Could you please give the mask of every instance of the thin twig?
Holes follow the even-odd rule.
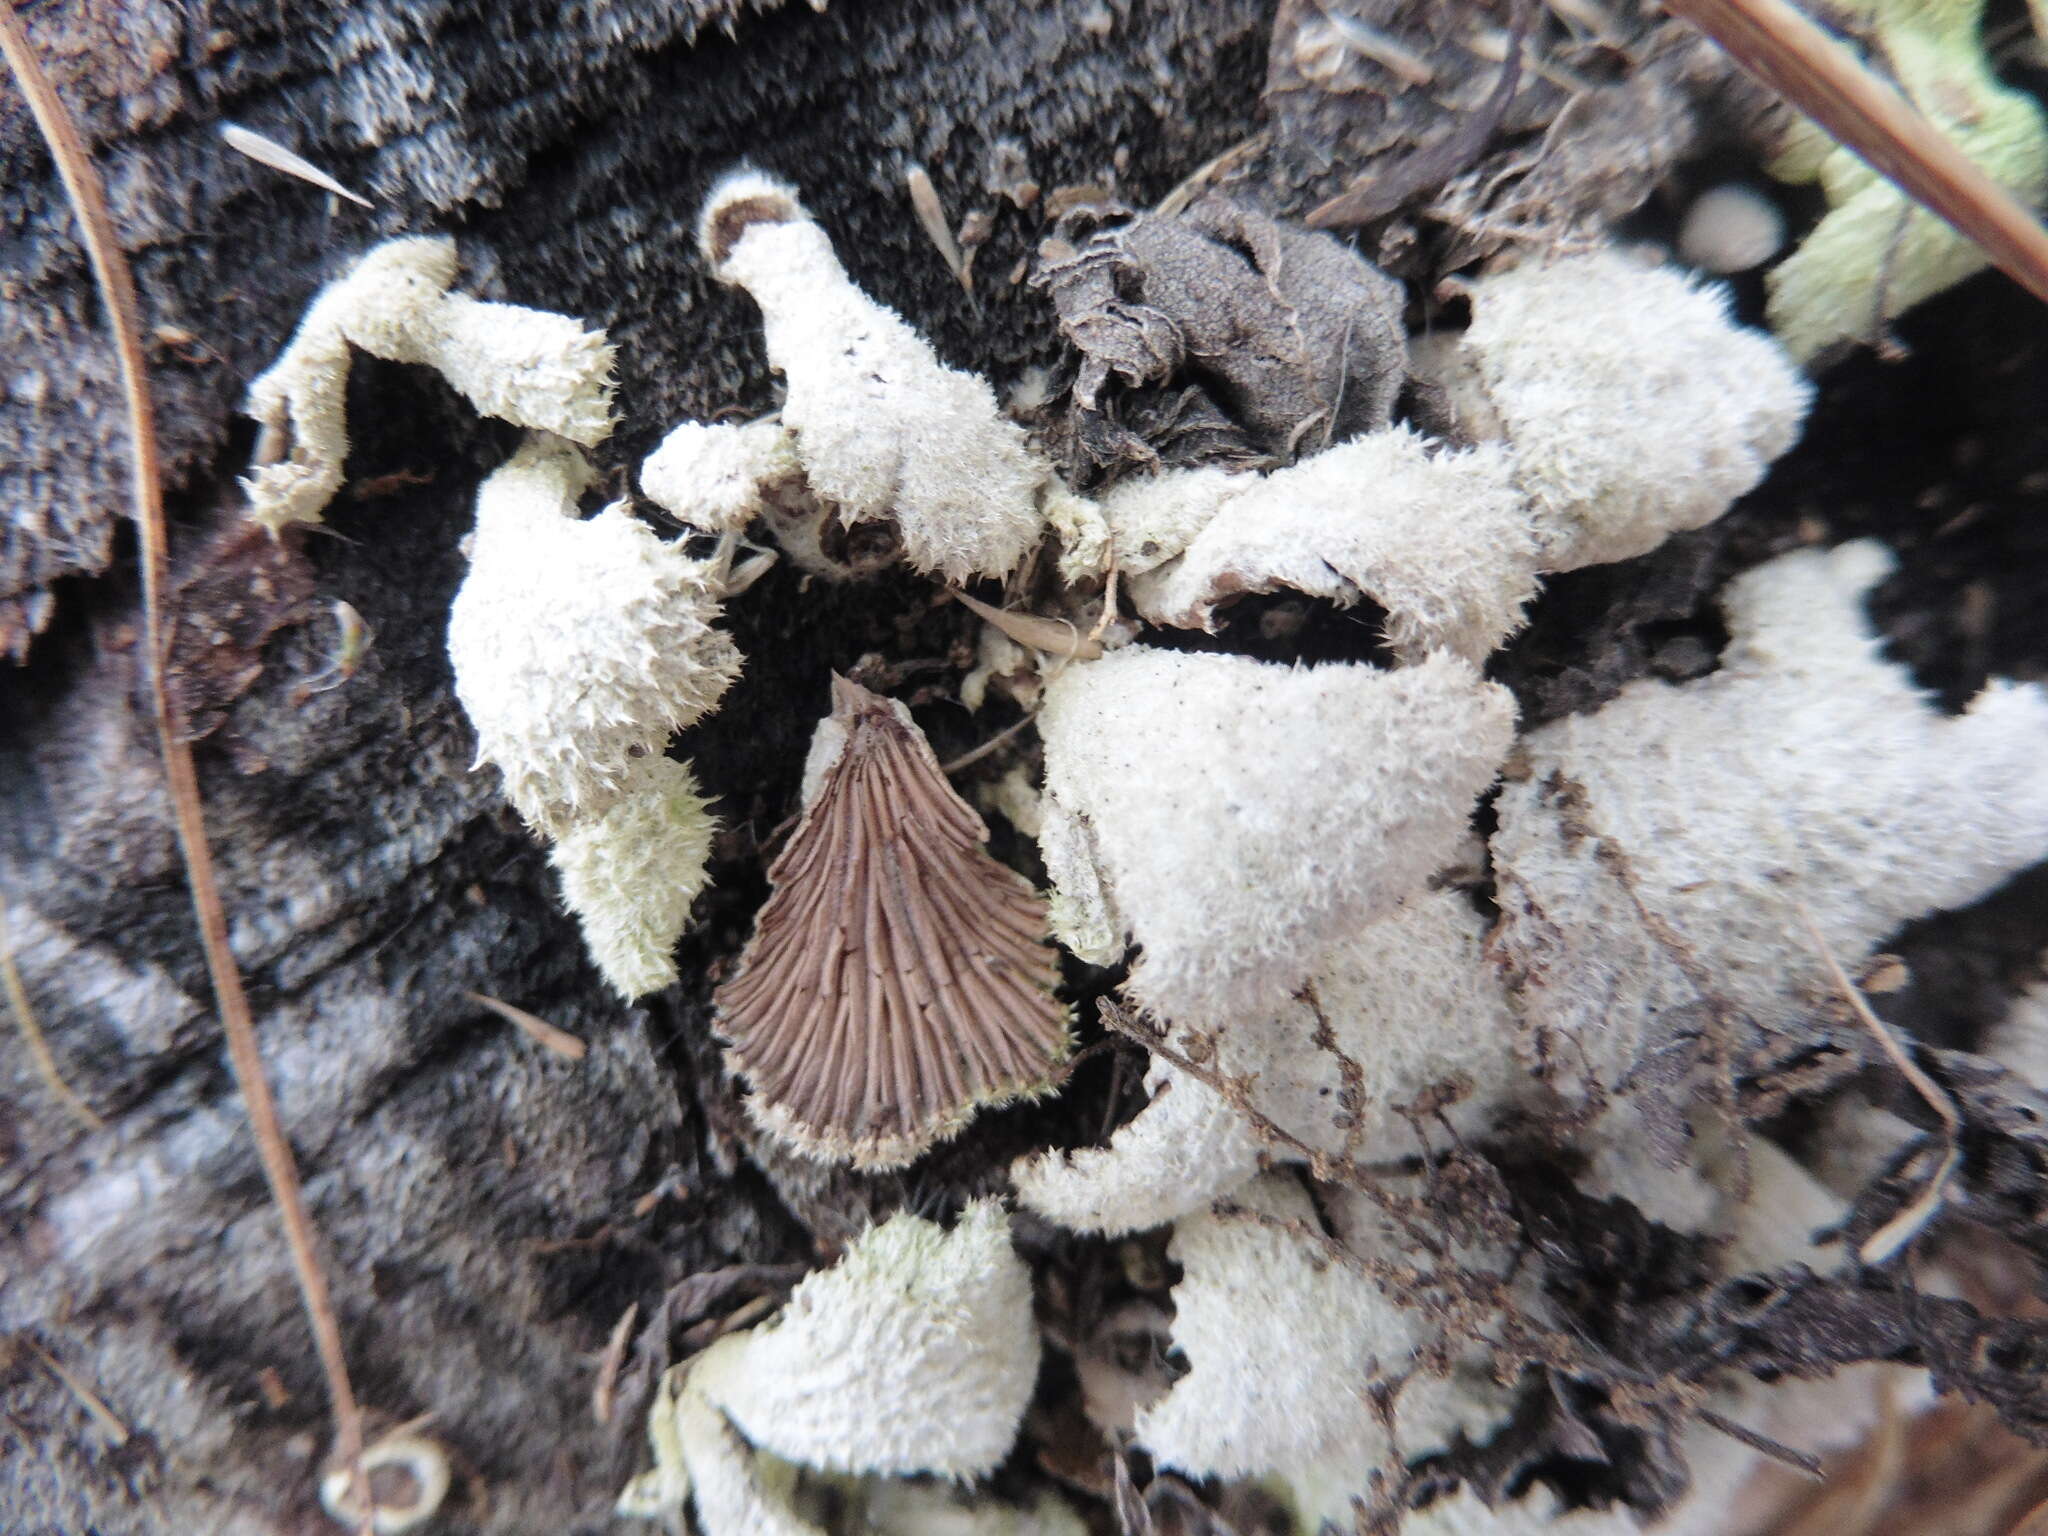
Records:
[[[463,994],[471,1001],[485,1008],[516,1027],[549,1051],[570,1060],[582,1060],[587,1051],[587,1045],[582,1039],[555,1026],[527,1011],[482,993],[471,991]]]
[[[1959,1163],[1962,1117],[1952,1098],[1920,1067],[1894,1033],[1880,1020],[1840,966],[1804,903],[1794,903],[1813,947],[1841,995],[1890,1060],[1942,1122],[1945,1147],[1941,1162],[1920,1193],[1864,1242],[1857,1255],[1862,1264],[1877,1265],[1886,1262],[1930,1221],[1945,1201],[1947,1186]]]
[[[15,959],[4,908],[0,908],[0,986],[14,1015],[39,1074],[49,1089],[83,1125],[94,1131],[105,1129],[106,1123],[65,1080],[44,1034]]]
[[[166,652],[162,605],[169,565],[158,450],[132,274],[115,235],[101,183],[68,111],[46,75],[12,4],[0,4],[0,46],[47,143],[81,228],[81,234],[113,331],[131,436],[132,506],[140,544],[145,640],[143,656],[181,851],[233,1071],[247,1110],[263,1170],[279,1214],[327,1384],[339,1458],[351,1466],[360,1508],[371,1508],[361,1462],[361,1419],[348,1374],[339,1324],[316,1252],[316,1235],[262,1065],[246,996],[232,956],[189,745],[174,719],[163,663]]]
[[[1920,204],[1937,214],[1982,249],[1992,262],[2044,301],[2048,301],[2048,234],[2017,199],[1977,165],[1902,96],[1860,65],[1847,49],[1784,0],[1670,0],[1666,8],[1711,37],[1738,62]]]
[[[74,1395],[115,1447],[124,1446],[130,1436],[127,1426],[82,1378],[65,1366],[49,1351],[32,1337],[23,1335],[23,1339],[38,1356],[59,1382]]]
[[[942,764],[941,772],[950,776],[983,759],[1003,746],[1036,720],[1035,713],[1028,713],[977,746]]]

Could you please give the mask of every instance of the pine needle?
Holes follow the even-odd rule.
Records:
[[[0,908],[0,984],[39,1074],[53,1095],[60,1100],[83,1125],[94,1131],[105,1129],[106,1123],[65,1080],[44,1034],[15,959],[4,908]]]

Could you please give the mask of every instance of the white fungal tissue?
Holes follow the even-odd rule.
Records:
[[[588,950],[614,991],[627,1001],[661,989],[678,980],[672,950],[686,927],[693,902],[707,882],[706,870],[716,826],[688,765],[654,753],[631,766],[624,796],[602,813],[573,820],[549,852],[562,880],[564,899],[579,920]]]
[[[1226,1016],[1177,1020],[1178,1053],[1191,1056],[1196,1023],[1211,1042],[1203,1064],[1228,1079],[1256,1074],[1245,1094],[1250,1109],[1316,1150],[1368,1163],[1417,1155],[1426,1144],[1399,1110],[1439,1083],[1466,1090],[1447,1115],[1460,1132],[1483,1132],[1504,1098],[1529,1080],[1514,1051],[1517,1031],[1503,986],[1481,950],[1487,924],[1462,892],[1426,891],[1332,947],[1306,990],[1266,1021]],[[1271,1163],[1302,1160],[1289,1146],[1265,1139],[1241,1110],[1204,1083],[1157,1055],[1147,1080],[1152,1101],[1103,1148],[1041,1154],[1019,1161],[1012,1173],[1021,1203],[1071,1230],[1116,1234],[1177,1220],[1237,1191]],[[1345,1057],[1359,1069],[1363,1102],[1351,1107],[1343,1101]],[[1330,1044],[1316,1042],[1326,1026]]]
[[[777,488],[801,483],[802,474],[792,434],[782,422],[772,419],[742,424],[706,424],[688,421],[674,428],[642,466],[640,477],[643,494],[681,520],[707,532],[740,532],[756,517],[769,512]]]
[[[1051,477],[1049,467],[1028,448],[1023,430],[1004,416],[990,387],[976,376],[948,368],[903,319],[862,293],[842,267],[828,239],[786,183],[752,172],[738,172],[719,183],[708,198],[700,224],[700,243],[717,277],[745,288],[760,306],[770,364],[787,380],[781,419],[791,432],[810,490],[849,527],[864,520],[894,521],[910,565],[953,582],[1008,573],[1038,540],[1044,523],[1039,500]]]
[[[1523,606],[1535,591],[1540,550],[1530,510],[1511,478],[1510,458],[1496,445],[1454,452],[1398,426],[1342,444],[1266,476],[1235,474],[1212,468],[1169,473],[1119,486],[1100,505],[1134,606],[1151,623],[1214,631],[1217,607],[1240,595],[1286,588],[1349,607],[1365,596],[1387,609],[1387,638],[1404,662],[1443,647],[1479,664],[1520,624]]]
[[[1121,953],[1125,934],[1143,949],[1129,988],[1139,1003],[1168,1019],[1209,1018],[1234,1010],[1269,1017],[1312,975],[1329,945],[1418,890],[1447,861],[1510,744],[1514,715],[1511,697],[1458,658],[1439,653],[1397,672],[1357,664],[1288,669],[1237,656],[1175,653],[1134,645],[1093,662],[1071,664],[1047,686],[1039,723],[1046,750],[1041,848],[1056,885],[1052,916],[1056,936],[1085,958],[1104,963]]]
[[[630,1485],[618,1503],[621,1514],[677,1518],[684,1498],[695,1495],[699,1524],[709,1536],[813,1531],[792,1506],[794,1466],[817,1472],[970,1478],[992,1471],[1008,1453],[1035,1384],[1039,1350],[1028,1271],[1012,1247],[1006,1218],[995,1201],[969,1205],[950,1232],[911,1214],[898,1214],[859,1238],[839,1263],[799,1284],[781,1317],[721,1340],[666,1375],[648,1422],[657,1465]]]
[[[614,352],[601,331],[588,331],[570,317],[507,304],[486,302],[450,290],[458,268],[455,244],[445,237],[407,237],[380,244],[321,292],[277,363],[251,383],[244,410],[262,426],[256,460],[243,483],[250,499],[248,517],[274,531],[296,522],[317,522],[341,483],[347,451],[346,392],[352,346],[392,361],[433,366],[482,413],[590,447],[610,433]]]
[[[1772,338],[1732,322],[1725,291],[1672,268],[1646,268],[1611,250],[1544,263],[1532,262],[1473,284],[1471,324],[1453,346],[1421,349],[1421,366],[1444,383],[1473,437],[1501,437],[1513,459],[1515,481],[1533,505],[1542,547],[1540,569],[1554,572],[1630,558],[1651,550],[1671,534],[1710,523],[1760,480],[1769,463],[1796,441],[1812,391]]]
[[[469,573],[450,610],[449,641],[457,692],[479,735],[479,761],[499,768],[507,795],[536,832],[560,838],[573,822],[603,815],[626,795],[640,763],[661,752],[669,737],[715,707],[741,667],[731,638],[713,627],[725,595],[719,566],[665,542],[618,504],[585,521],[576,516],[577,496],[590,484],[590,470],[574,447],[531,436],[511,460],[487,479],[479,493]]]
[[[1831,991],[1799,913],[1806,911],[1834,956],[1849,970],[1910,919],[1974,901],[2048,853],[2048,690],[1995,680],[1960,717],[1943,717],[1902,669],[1882,659],[1862,599],[1894,564],[1882,546],[1866,541],[1783,556],[1732,581],[1722,598],[1731,638],[1715,674],[1681,686],[1638,680],[1597,713],[1563,718],[1525,736],[1499,803],[1493,846],[1502,919],[1497,946],[1520,980],[1519,1003],[1530,1024],[1589,1041],[1612,1037],[1606,1059],[1626,1062],[1641,1024],[1699,1000],[1658,926],[1703,957],[1720,995],[1764,1032],[1788,1023]],[[1613,859],[1618,854],[1632,876],[1634,897]]]
[[[1351,1496],[1365,1496],[1372,1471],[1443,1449],[1460,1429],[1479,1437],[1504,1417],[1508,1401],[1477,1358],[1440,1377],[1417,1372],[1399,1387],[1391,1436],[1374,1403],[1375,1390],[1399,1382],[1439,1331],[1425,1309],[1403,1307],[1363,1270],[1341,1261],[1316,1240],[1323,1220],[1296,1179],[1275,1173],[1246,1187],[1232,1205],[1178,1222],[1168,1252],[1183,1272],[1174,1289],[1173,1341],[1191,1368],[1162,1399],[1138,1412],[1135,1437],[1160,1466],[1198,1479],[1277,1476],[1294,1497],[1301,1530],[1318,1530],[1323,1519],[1349,1524]],[[1339,1235],[1356,1253],[1380,1246],[1363,1229],[1371,1220],[1345,1204],[1330,1213]]]

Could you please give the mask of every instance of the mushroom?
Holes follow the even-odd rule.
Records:
[[[986,825],[950,788],[930,747],[903,707],[835,676],[832,715],[822,723],[807,766],[803,819],[768,874],[774,887],[735,975],[717,993],[721,1031],[731,1040],[731,1060],[753,1085],[749,1108],[761,1125],[811,1157],[875,1168],[901,1166],[963,1126],[979,1106],[1040,1094],[1070,1045],[1064,1009],[1051,996],[1059,976],[1043,901],[1023,878],[985,853]]]

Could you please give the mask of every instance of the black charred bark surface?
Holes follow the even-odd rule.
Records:
[[[599,455],[614,484],[675,420],[765,406],[772,394],[749,301],[709,284],[693,248],[693,214],[708,181],[743,157],[795,179],[862,284],[925,328],[948,359],[1003,381],[1056,351],[1051,309],[1008,275],[1043,226],[985,184],[1023,161],[1040,185],[1112,184],[1142,202],[1251,130],[1264,63],[1264,6],[1248,0],[844,3],[826,13],[675,0],[564,7],[527,0],[317,0],[292,6],[72,0],[23,12],[96,151],[143,297],[183,580],[180,669],[201,720],[200,770],[237,953],[318,1223],[360,1397],[391,1420],[427,1412],[463,1471],[445,1531],[596,1531],[643,1449],[632,1403],[598,1426],[589,1399],[606,1336],[625,1307],[720,1266],[800,1263],[892,1193],[756,1171],[705,1023],[711,969],[736,949],[760,897],[758,845],[787,813],[831,668],[948,656],[967,631],[909,578],[820,594],[779,571],[733,611],[749,675],[687,745],[731,827],[677,990],[629,1009],[603,991],[535,846],[500,800],[451,693],[442,637],[474,487],[512,441],[419,371],[362,361],[352,384],[350,487],[297,550],[266,551],[230,537],[250,434],[234,407],[327,276],[384,236],[455,233],[469,290],[605,324],[621,350],[622,429]],[[17,95],[0,89],[0,646],[28,659],[0,676],[0,886],[11,944],[65,1075],[111,1126],[87,1133],[43,1087],[14,1038],[0,1054],[0,1330],[47,1350],[133,1432],[121,1448],[26,1344],[0,1363],[0,1527],[26,1533],[326,1531],[313,1491],[330,1427],[308,1334],[214,1021],[138,678],[132,540],[122,529],[126,451],[110,347],[65,202]],[[919,231],[902,187],[910,162],[927,165],[951,214],[993,213],[972,305]],[[368,214],[239,158],[214,137],[223,118],[287,141],[378,201]],[[516,1002],[590,1042],[581,1063],[552,1057],[465,999],[470,990]],[[957,1189],[990,1177],[1031,1138],[996,1116],[975,1166],[932,1176]],[[336,683],[334,601],[352,604],[376,636],[360,668]],[[935,721],[942,756],[993,728],[954,716]]]

